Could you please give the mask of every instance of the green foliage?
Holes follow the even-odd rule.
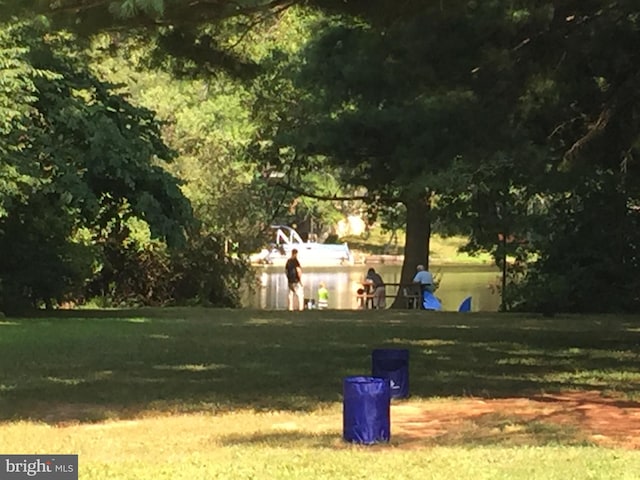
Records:
[[[41,301],[47,304],[72,292],[88,278],[88,268],[96,261],[76,252],[87,249],[73,240],[80,228],[89,229],[98,243],[123,242],[127,235],[114,238],[111,234],[121,235],[123,231],[118,225],[130,218],[137,217],[146,221],[155,237],[176,245],[184,240],[184,229],[192,219],[190,205],[179,190],[176,180],[159,165],[171,159],[172,153],[162,141],[158,124],[152,112],[132,105],[121,95],[114,93],[115,86],[101,81],[87,71],[85,60],[72,35],[65,33],[48,31],[45,25],[14,24],[1,30],[2,65],[9,73],[0,93],[0,104],[9,115],[2,127],[6,133],[0,142],[0,163],[3,173],[0,196],[5,215],[0,215],[0,237],[4,254],[0,262],[3,302],[36,305]]]
[[[270,223],[312,223],[326,233],[341,214],[362,208],[358,202],[340,203],[320,200],[351,193],[367,196],[369,220],[380,218],[391,232],[406,226],[406,271],[428,258],[431,224],[441,232],[470,235],[469,251],[488,250],[498,262],[513,261],[507,268],[515,285],[504,295],[514,307],[564,311],[590,308],[579,282],[607,293],[608,309],[637,309],[635,290],[638,264],[637,210],[640,203],[638,45],[640,26],[636,2],[624,0],[605,5],[600,2],[502,1],[401,2],[316,0],[299,7],[287,1],[183,2],[176,0],[129,0],[86,2],[72,0],[61,2],[5,2],[0,8],[5,17],[46,12],[27,30],[17,21],[0,29],[0,220],[17,235],[14,220],[40,212],[62,218],[52,229],[58,248],[49,247],[51,271],[77,278],[61,285],[78,285],[88,261],[70,268],[64,262],[80,228],[89,229],[100,248],[113,247],[118,254],[141,267],[148,261],[129,249],[131,218],[146,221],[153,237],[177,246],[191,215],[188,197],[205,236],[215,237],[216,247],[191,240],[223,272],[229,256],[253,251]],[[92,35],[106,26],[117,28],[94,38],[90,61],[78,45],[79,37],[49,28],[49,20]],[[175,267],[170,251],[160,244],[147,273]],[[603,256],[594,254],[609,238],[605,232],[614,232],[616,247]],[[221,258],[214,254],[221,244],[232,245]],[[148,292],[146,279],[131,291]],[[150,237],[141,250],[156,248]],[[164,162],[177,157],[167,174]],[[28,231],[44,232],[38,224]]]
[[[618,312],[638,311],[640,304],[638,274],[640,266],[640,259],[637,252],[640,245],[638,210],[627,208],[627,198],[617,187],[617,175],[603,173],[597,176],[590,174],[583,179],[584,183],[569,195],[563,195],[551,200],[543,221],[536,226],[536,246],[540,254],[536,261],[529,265],[526,278],[514,292],[513,300],[517,308],[530,311],[559,312],[611,311]]]
[[[524,89],[513,109],[506,161],[492,161],[468,177],[471,185],[455,202],[466,206],[472,230],[472,249],[480,248],[493,252],[497,258],[508,255],[516,261],[508,267],[511,284],[504,294],[513,307],[550,313],[558,311],[636,311],[639,301],[634,291],[638,266],[635,204],[638,198],[638,164],[634,161],[638,140],[638,90],[632,79],[637,77],[637,68],[630,64],[631,51],[640,34],[636,8],[628,1],[602,8],[588,2],[568,9],[558,8],[541,20],[539,33],[528,38],[514,54]],[[496,238],[503,231],[509,239],[506,252]]]
[[[431,211],[439,195],[453,189],[458,196],[468,187],[463,180],[493,155],[497,145],[509,151],[520,137],[510,133],[509,128],[513,123],[510,109],[523,90],[511,82],[516,79],[511,51],[514,37],[534,25],[534,20],[517,25],[504,14],[509,6],[498,3],[472,5],[461,2],[445,9],[432,4],[414,5],[410,15],[401,15],[384,24],[346,16],[337,16],[317,24],[315,36],[289,67],[278,72],[285,79],[278,83],[296,91],[295,102],[281,102],[270,118],[278,126],[271,133],[277,152],[287,151],[288,156],[279,155],[279,167],[309,170],[323,166],[337,173],[343,183],[363,189],[367,195],[371,216],[375,218],[376,210],[403,204],[406,214],[405,223],[407,230],[403,278],[408,281],[418,263],[428,263]],[[488,42],[478,42],[478,38],[490,38]],[[377,4],[378,14],[386,8]]]
[[[0,261],[0,304],[6,312],[22,312],[36,307],[45,306],[49,307],[73,299],[82,292],[85,279],[90,277],[97,250],[89,245],[69,239],[69,234],[73,229],[73,216],[60,214],[66,209],[53,194],[48,196],[32,196],[27,203],[14,206],[7,217],[1,222],[0,250],[5,252]]]
[[[403,200],[427,189],[438,192],[449,186],[449,173],[463,161],[471,171],[500,145],[503,150],[509,149],[517,137],[509,130],[511,109],[521,92],[509,47],[522,30],[533,28],[535,24],[514,25],[505,15],[506,6],[499,2],[473,6],[460,3],[452,7],[439,9],[427,4],[411,16],[397,18],[384,27],[346,19],[337,19],[319,28],[318,34],[307,50],[297,80],[303,90],[306,109],[297,130],[282,132],[282,138],[295,144],[303,154],[322,153],[345,170],[347,181],[366,187],[372,195]],[[490,41],[477,42],[490,36]]]
[[[296,200],[297,195],[281,191],[270,176],[271,170],[264,162],[266,148],[262,144],[262,130],[270,128],[262,100],[272,93],[279,95],[276,101],[284,101],[285,95],[270,79],[272,68],[282,68],[283,59],[297,50],[308,35],[314,16],[305,10],[293,9],[281,14],[273,13],[258,18],[233,19],[179,33],[174,30],[162,30],[158,38],[140,37],[126,38],[119,34],[102,34],[94,40],[93,63],[96,71],[115,82],[126,83],[136,102],[154,110],[163,121],[163,137],[178,155],[170,170],[184,181],[183,192],[191,201],[195,214],[206,231],[232,241],[238,253],[254,252],[263,240],[259,234],[274,222],[300,222],[311,215],[317,223],[331,224],[338,214],[335,207],[307,199]],[[231,64],[222,64],[207,54],[217,47],[245,63],[262,64],[258,76],[239,77]],[[329,171],[299,179],[306,187],[334,193],[337,189]],[[192,53],[187,57],[175,49],[188,49]],[[164,72],[179,73],[177,79]],[[155,55],[159,52],[163,54],[160,63]],[[194,41],[200,50],[190,48]]]
[[[304,155],[290,142],[279,139],[279,132],[284,132],[290,137],[302,136],[300,115],[304,115],[304,104],[300,101],[307,96],[295,83],[291,73],[299,67],[301,53],[311,40],[323,16],[313,10],[292,7],[276,19],[265,32],[266,41],[260,43],[261,49],[249,49],[261,65],[262,74],[252,82],[251,90],[255,98],[252,110],[252,117],[257,126],[248,153],[259,165],[264,186],[271,191],[271,199],[277,199],[278,204],[274,205],[272,222],[294,225],[307,225],[302,233],[308,233],[312,222],[314,232],[322,237],[329,234],[336,222],[359,207],[358,203],[330,201],[332,197],[348,197],[354,190],[340,181],[340,169],[329,165],[322,155]]]
[[[187,247],[177,252],[174,261],[173,289],[176,302],[183,304],[190,302],[206,306],[229,307],[240,307],[240,289],[249,276],[249,269],[246,263],[229,255],[225,239],[208,234],[197,236],[191,239]]]
[[[43,182],[35,177],[38,168],[36,162],[27,154],[28,144],[28,131],[33,110],[32,104],[35,100],[37,92],[35,82],[38,77],[53,77],[53,73],[37,69],[24,60],[30,49],[23,44],[24,36],[20,25],[0,27],[0,69],[2,76],[0,83],[0,218],[7,216],[7,210],[15,202],[23,202],[28,195],[29,190]]]
[[[146,242],[136,247],[129,245],[115,249],[105,248],[103,266],[83,292],[85,297],[103,307],[188,305],[194,304],[219,307],[240,307],[239,293],[242,282],[247,276],[247,267],[245,263],[230,258],[224,250],[224,243],[212,238],[199,238],[190,241],[183,246],[170,252],[165,245],[157,241]]]
[[[93,52],[93,68],[102,76],[126,85],[136,103],[154,110],[162,121],[162,137],[176,154],[176,159],[167,169],[182,180],[182,192],[190,200],[195,216],[204,230],[210,234],[242,243],[241,251],[247,252],[255,249],[255,226],[264,223],[265,203],[251,187],[255,174],[255,169],[245,152],[245,147],[255,128],[249,117],[252,97],[243,84],[239,83],[222,71],[207,79],[185,77],[175,78],[160,70],[147,70],[145,58],[154,47],[152,40],[142,38],[122,39],[118,36],[104,35],[95,39]]]

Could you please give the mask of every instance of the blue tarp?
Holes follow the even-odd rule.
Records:
[[[434,295],[434,294],[426,290],[423,293],[423,308],[426,310],[442,310],[442,306],[440,302]]]

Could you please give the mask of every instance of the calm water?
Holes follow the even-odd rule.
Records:
[[[492,287],[499,284],[500,272],[493,267],[479,266],[443,266],[432,268],[432,272],[440,275],[440,287],[436,294],[442,302],[443,310],[456,311],[459,305],[465,297],[472,296],[472,311],[497,311],[501,299]],[[329,309],[357,309],[355,294],[365,276],[368,266],[359,266],[303,268],[303,281],[306,298],[317,298],[317,290],[321,282],[325,283],[330,295]],[[248,295],[244,302],[248,307],[262,309],[285,309],[287,305],[287,293],[288,289],[283,267],[269,267],[260,267],[258,274],[260,286],[254,295]],[[401,265],[373,265],[387,283],[399,283]],[[388,287],[387,294],[394,294],[396,290]],[[387,306],[394,300],[388,297]]]

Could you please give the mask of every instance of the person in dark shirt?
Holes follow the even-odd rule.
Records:
[[[301,279],[302,275],[302,269],[297,257],[298,251],[297,249],[293,249],[290,256],[285,265],[285,271],[288,283],[288,310],[293,312],[296,298],[298,310],[302,311],[304,308],[304,292]]]
[[[373,295],[373,308],[377,309],[386,308],[386,291],[384,282],[382,278],[373,268],[369,268],[365,281],[365,283],[370,284],[370,291]]]

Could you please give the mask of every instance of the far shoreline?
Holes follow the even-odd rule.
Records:
[[[322,269],[339,268],[359,268],[369,265],[378,265],[401,266],[404,261],[404,255],[376,254],[367,254],[360,252],[354,252],[354,261],[351,263],[346,263],[339,265],[304,263],[302,268],[318,268]],[[435,257],[429,263],[429,268],[434,269],[440,267],[479,268],[498,268],[493,261],[486,261],[482,259],[462,259],[458,258],[450,259],[444,259]],[[276,263],[252,263],[251,266],[257,269],[264,268],[281,268],[284,264]]]
[[[354,265],[378,264],[395,265],[402,265],[404,261],[404,255],[378,254],[369,254],[358,251],[353,251]],[[439,258],[434,254],[430,259],[430,266],[458,265],[463,266],[495,266],[494,260],[473,257],[459,258]]]

